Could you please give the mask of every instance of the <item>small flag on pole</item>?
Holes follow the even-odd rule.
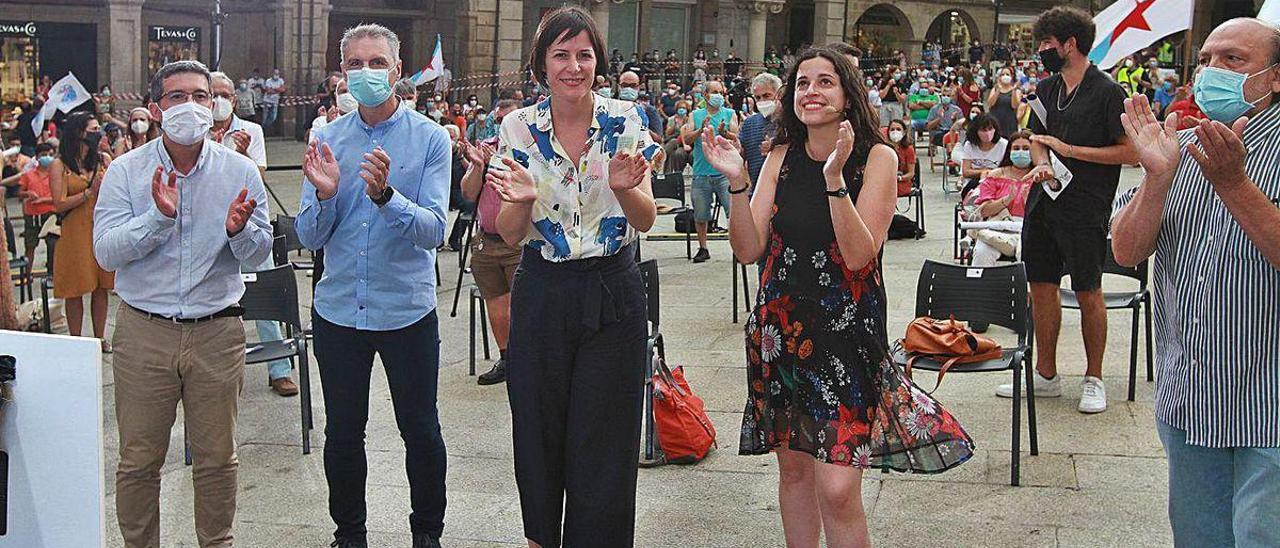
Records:
[[[60,110],[65,113],[69,113],[73,109],[93,97],[89,92],[72,73],[68,73],[51,87],[48,93],[48,98],[43,107],[32,120],[32,126],[34,133],[38,135],[43,132],[45,121],[54,115],[56,111]]]
[[[1189,29],[1193,19],[1194,0],[1118,0],[1109,7],[1096,15],[1094,19],[1097,35],[1088,56],[1089,60],[1104,70],[1108,70],[1126,57],[1173,33]]]
[[[437,42],[432,56],[427,66],[410,77],[415,86],[420,86],[437,78],[441,75],[444,69],[444,63],[442,55],[442,45],[440,36],[438,33]]]

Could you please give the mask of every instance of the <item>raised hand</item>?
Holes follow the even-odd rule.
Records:
[[[241,130],[237,130],[231,134],[234,143],[235,149],[237,152],[243,155],[248,155],[248,149],[251,142],[251,138],[247,131]]]
[[[1244,166],[1245,147],[1242,141],[1243,133],[1249,121],[1247,117],[1240,117],[1230,127],[1218,121],[1202,120],[1194,130],[1197,137],[1199,146],[1189,145],[1188,150],[1216,191],[1228,190],[1245,183],[1248,179]]]
[[[609,188],[615,192],[623,192],[639,186],[648,175],[648,164],[642,154],[631,154],[624,152],[619,152],[609,161],[608,178]]]
[[[510,158],[502,157],[502,162],[506,170],[489,170],[486,176],[487,186],[498,194],[504,202],[530,204],[537,200],[537,186],[532,176],[522,165]]]
[[[179,202],[179,194],[176,184],[177,174],[174,170],[168,173],[167,184],[163,179],[163,166],[158,166],[153,174],[151,189],[153,201],[160,212],[167,217],[176,219],[176,213]]]
[[[823,173],[828,182],[842,179],[843,168],[851,153],[855,138],[851,124],[846,120],[841,122],[838,132],[836,146],[824,164]]]
[[[760,151],[761,155],[768,155],[772,149],[773,145],[773,137],[767,137],[761,141],[760,146]]]
[[[1136,95],[1124,101],[1124,112],[1121,116],[1121,122],[1129,139],[1138,153],[1140,163],[1149,177],[1166,180],[1171,179],[1180,162],[1180,148],[1178,133],[1178,113],[1170,113],[1162,124],[1158,121],[1145,95]]]
[[[256,207],[256,199],[248,199],[248,188],[243,188],[234,201],[230,204],[225,224],[225,228],[228,236],[231,238],[243,230]]]
[[[721,136],[714,134],[711,128],[704,128],[700,137],[704,156],[713,167],[730,181],[737,180],[745,170],[745,163],[737,146],[731,141]]]
[[[494,152],[493,148],[488,145],[482,144],[478,146],[474,146],[462,140],[461,144],[463,154],[468,164],[467,173],[482,172],[488,164]]]
[[[340,169],[331,149],[327,143],[320,144],[316,141],[312,141],[304,154],[302,166],[304,175],[315,187],[317,196],[321,200],[331,199],[336,194],[340,177]]]
[[[362,162],[360,175],[366,184],[366,194],[372,199],[380,199],[387,185],[389,177],[391,160],[386,152],[379,147],[370,152],[363,155],[365,162]]]

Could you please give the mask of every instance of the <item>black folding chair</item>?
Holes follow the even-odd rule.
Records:
[[[965,267],[926,259],[917,284],[915,315],[943,319],[954,316],[958,320],[999,325],[1013,330],[1017,335],[1017,346],[1003,349],[1001,358],[986,361],[953,365],[947,373],[962,373],[1012,371],[1014,387],[1012,409],[1011,485],[1017,486],[1020,482],[1021,391],[1017,389],[1020,374],[1025,373],[1025,391],[1027,402],[1030,455],[1038,455],[1038,450],[1032,366],[1032,324],[1028,306],[1028,285],[1024,265],[1020,263],[989,267]],[[911,367],[939,372],[943,363],[924,357],[918,357]],[[894,353],[895,363],[905,366],[909,356],[900,349]]]
[[[1129,379],[1127,401],[1134,401],[1137,368],[1139,312],[1145,312],[1147,382],[1153,382],[1152,327],[1150,293],[1147,287],[1148,279],[1148,261],[1144,261],[1135,268],[1121,266],[1116,262],[1108,240],[1103,273],[1130,278],[1138,281],[1139,287],[1137,291],[1103,292],[1106,310],[1128,309],[1132,310],[1131,329]],[[1080,304],[1074,292],[1062,287],[1060,291],[1060,298],[1063,308],[1080,310]]]
[[[450,317],[456,317],[458,304],[462,286],[462,281],[467,269],[467,261],[472,242],[476,221],[474,212],[463,212],[459,211],[459,220],[466,223],[464,243],[459,256],[458,273]]]
[[[308,249],[300,241],[296,229],[296,218],[285,215],[277,215],[272,222],[273,235],[284,237],[281,241],[276,242],[273,248],[273,257],[276,265],[288,264],[299,270],[315,270],[314,259],[290,261],[288,253],[301,252]]]
[[[666,214],[673,214],[686,206],[685,195],[685,184],[682,172],[673,172],[671,173],[655,174],[652,178],[652,188],[655,200],[673,200],[679,202],[679,208],[673,208]]]
[[[647,341],[647,351],[644,399],[643,406],[643,456],[639,462],[642,467],[658,466],[666,462],[657,438],[653,404],[654,388],[652,380],[657,367],[657,360],[665,361],[665,348],[660,328],[660,289],[657,259],[651,259],[638,264],[646,292],[649,333]]]
[[[911,193],[907,196],[915,205],[915,217],[917,228],[915,239],[920,240],[926,235],[925,224],[923,193],[921,185],[921,169],[918,157],[915,163],[915,170],[912,185]]]
[[[469,376],[476,376],[476,350],[477,316],[478,311],[479,328],[483,342],[484,360],[491,359],[488,328],[487,311],[485,304],[478,287],[472,286],[470,292],[469,304],[470,310],[469,325],[470,329],[469,350]]]
[[[250,346],[246,351],[246,364],[264,363],[277,359],[287,358],[297,366],[299,374],[303,454],[311,454],[310,431],[314,428],[309,377],[309,361],[306,340],[302,332],[302,325],[299,309],[297,281],[291,265],[282,265],[271,269],[242,274],[246,288],[240,302],[244,310],[243,319],[247,321],[271,321],[283,323],[285,327],[284,339],[277,341],[263,341]]]

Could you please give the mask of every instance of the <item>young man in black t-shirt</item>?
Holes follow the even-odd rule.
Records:
[[[1026,178],[1039,183],[1030,188],[1022,238],[1023,256],[1031,288],[1037,355],[1036,396],[1060,396],[1061,392],[1055,356],[1061,321],[1060,286],[1062,275],[1068,275],[1082,312],[1082,327],[1087,364],[1078,411],[1098,414],[1106,409],[1105,388],[1101,379],[1107,329],[1107,316],[1101,287],[1102,267],[1106,256],[1109,215],[1119,179],[1121,165],[1136,162],[1136,153],[1127,138],[1120,120],[1125,94],[1120,86],[1086,59],[1096,31],[1090,15],[1075,8],[1060,6],[1043,13],[1033,27],[1043,64],[1053,75],[1038,84],[1037,90],[1046,114],[1045,119],[1033,114],[1029,125],[1034,134],[1032,152],[1036,166]],[[1053,158],[1065,166],[1071,176],[1065,187],[1053,168]],[[1006,385],[997,388],[997,395],[1009,397],[1018,386]],[[1043,186],[1062,190],[1054,199]]]

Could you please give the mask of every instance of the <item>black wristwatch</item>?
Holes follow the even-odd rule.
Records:
[[[825,191],[825,193],[828,197],[835,198],[844,198],[849,195],[849,191],[847,187],[842,187],[834,191],[830,190]]]
[[[388,185],[384,189],[381,195],[377,198],[371,198],[372,202],[379,207],[383,206],[390,201],[390,200],[394,195],[394,191],[392,187]]]

